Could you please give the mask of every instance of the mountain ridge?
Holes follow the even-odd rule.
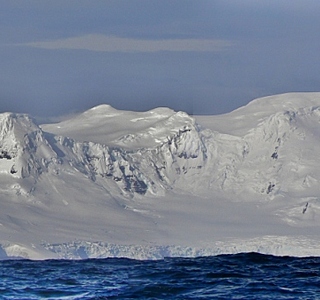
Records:
[[[320,93],[304,94],[287,94],[255,100],[244,107],[224,115],[208,117],[192,117],[183,112],[175,112],[167,108],[159,108],[146,112],[119,111],[107,105],[101,105],[70,119],[58,123],[37,125],[28,115],[8,113],[0,114],[0,185],[3,210],[0,214],[0,245],[5,253],[9,253],[8,247],[19,245],[23,257],[36,257],[50,253],[54,257],[62,244],[66,257],[72,256],[66,248],[75,246],[74,235],[80,241],[89,243],[88,253],[93,253],[90,245],[103,245],[117,249],[122,245],[133,251],[137,245],[155,245],[154,251],[163,251],[165,246],[169,246],[181,253],[176,246],[181,244],[187,252],[188,241],[198,247],[211,246],[220,240],[229,249],[226,241],[244,234],[244,239],[255,240],[265,231],[259,228],[251,228],[253,220],[264,220],[268,235],[277,236],[285,234],[291,242],[294,227],[303,233],[304,228],[316,228],[320,213],[319,183],[320,171],[317,154],[320,147]],[[214,231],[216,238],[212,237],[211,228],[215,228],[219,224],[225,225]],[[242,218],[233,212],[234,206],[241,212]],[[190,218],[194,226],[185,231]],[[51,224],[55,226],[55,232],[47,233]],[[18,202],[21,208],[14,213],[14,206]],[[32,249],[31,244],[36,245],[37,250]],[[24,238],[19,231],[27,233]]]

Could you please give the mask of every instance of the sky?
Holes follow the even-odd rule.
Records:
[[[320,0],[119,0],[0,0],[0,112],[8,111],[29,114],[43,118],[54,117],[76,113],[104,103],[119,109],[144,111],[157,107],[164,106],[194,114],[219,114],[229,112],[259,97],[289,92],[320,91]]]

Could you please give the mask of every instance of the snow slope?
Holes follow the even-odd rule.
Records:
[[[167,108],[159,108],[146,112],[119,111],[107,105],[101,105],[60,123],[37,125],[31,117],[22,114],[6,113],[0,114],[0,258],[21,257],[34,259],[55,258],[126,257],[145,259],[155,259],[167,256],[193,256],[254,251],[268,254],[301,256],[320,255],[319,219],[320,207],[320,162],[318,158],[320,147],[320,93],[291,93],[258,99],[230,113],[216,116],[198,116],[194,118],[182,112],[175,112]]]

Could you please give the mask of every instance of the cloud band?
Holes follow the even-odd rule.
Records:
[[[173,39],[151,40],[124,38],[113,36],[108,36],[96,34],[83,35],[84,36],[48,41],[44,41],[22,44],[19,45],[45,49],[65,49],[84,50],[102,52],[147,52],[170,51],[179,52],[177,51],[202,52],[214,52],[223,50],[228,47],[232,46],[232,42],[224,40],[208,39]]]

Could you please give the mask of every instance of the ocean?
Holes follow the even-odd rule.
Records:
[[[37,261],[25,260],[10,260],[0,261],[0,299],[7,299],[315,299],[320,298],[320,257],[307,258],[279,257],[254,253],[194,258],[168,258],[156,261],[143,261],[127,259],[118,259],[56,260]]]

